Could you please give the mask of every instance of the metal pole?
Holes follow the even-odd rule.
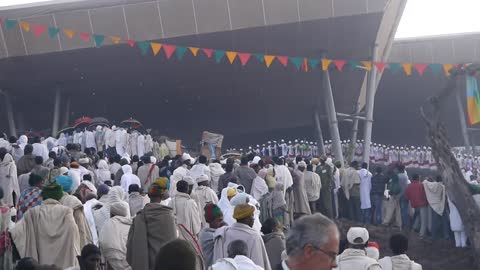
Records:
[[[61,95],[60,90],[58,87],[56,90],[55,97],[54,110],[53,115],[52,134],[53,137],[56,137],[57,134],[59,129],[60,113],[60,109]]]
[[[336,114],[334,101],[331,84],[328,69],[324,73],[323,80],[325,95],[325,101],[329,122],[330,134],[331,134],[333,150],[336,160],[341,162],[342,166],[344,165],[344,161],[342,151],[339,131],[338,128],[338,123]]]
[[[69,125],[70,111],[71,103],[71,99],[69,95],[66,99],[65,116],[62,127],[67,127]]]
[[[351,141],[349,147],[349,152],[348,150],[349,155],[347,159],[349,163],[350,162],[351,162],[353,158],[353,155],[357,139],[358,130],[358,126],[359,118],[354,118],[353,121],[352,126],[352,130]],[[354,114],[358,114],[360,109],[359,110],[359,105],[358,101],[355,105],[354,110]]]
[[[460,91],[456,91],[456,97],[457,105],[459,113],[460,123],[461,128],[465,146],[468,154],[472,153],[471,152],[471,147],[468,133],[467,126],[465,118],[465,112],[463,107],[462,104],[460,93]]]
[[[326,154],[325,150],[324,141],[321,128],[320,121],[319,113],[317,110],[314,114],[314,122],[316,130],[317,140],[317,144],[318,152],[320,155],[324,155]]]
[[[377,86],[376,81],[377,70],[375,65],[372,65],[372,68],[369,74],[368,79],[367,89],[366,96],[366,116],[367,120],[365,121],[364,132],[364,142],[363,161],[369,164],[370,154],[370,147],[372,131],[373,123],[373,118],[374,106],[376,87]],[[372,51],[372,62],[377,61],[377,44],[374,44]]]
[[[5,92],[4,91],[6,110],[10,136],[17,136],[16,131],[15,123],[14,119],[13,108],[11,100],[9,93]]]

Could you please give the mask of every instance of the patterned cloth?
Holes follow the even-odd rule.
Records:
[[[26,211],[31,208],[42,204],[42,198],[41,194],[42,190],[40,188],[36,187],[29,187],[29,188],[23,191],[20,196],[17,207],[17,221],[21,219]]]

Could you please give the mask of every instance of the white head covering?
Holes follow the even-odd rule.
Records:
[[[255,156],[252,161],[251,164],[258,164],[258,162],[262,159],[258,156]]]
[[[204,174],[200,175],[198,178],[197,176],[196,182],[199,183],[203,182],[208,181],[210,180],[208,176]]]
[[[195,182],[192,177],[187,175],[188,176],[183,177],[183,179],[181,180],[185,181],[190,185],[194,185],[195,183]]]

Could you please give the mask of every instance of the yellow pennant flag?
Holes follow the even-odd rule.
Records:
[[[30,24],[26,22],[22,21],[21,20],[20,24],[24,31],[29,32],[30,30]]]
[[[275,56],[271,55],[264,55],[264,56],[265,63],[267,67],[268,69],[275,58]]]
[[[199,49],[200,48],[193,47],[189,47],[189,49],[194,56],[197,56]]]
[[[234,64],[233,63],[237,55],[237,52],[229,51],[228,52],[227,50],[226,55],[229,60],[230,64]]]
[[[71,39],[71,37],[72,39],[75,33],[73,30],[65,29],[63,30],[66,36]]]
[[[114,44],[118,44],[119,43],[121,39],[118,37],[113,36],[109,36],[109,38]]]
[[[402,66],[404,70],[406,75],[409,76],[412,74],[412,65],[409,63],[403,63]]]
[[[151,42],[151,46],[154,56],[156,56],[160,50],[162,46],[162,44],[158,43]]]
[[[361,61],[362,65],[366,68],[367,71],[371,71],[372,67],[372,62],[370,61]]]
[[[443,64],[443,68],[446,76],[449,76],[450,75],[450,71],[453,67],[453,65],[451,64]]]
[[[327,70],[329,66],[332,61],[331,59],[323,59],[321,60],[322,66],[322,70],[325,71]]]

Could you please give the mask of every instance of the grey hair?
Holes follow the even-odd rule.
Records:
[[[247,256],[248,254],[248,246],[246,242],[242,240],[235,240],[230,243],[227,248],[228,257],[230,258],[234,258],[235,256],[240,255]]]
[[[305,216],[297,220],[296,220],[286,238],[286,250],[288,256],[293,257],[303,254],[303,248],[308,244],[310,244],[317,248],[319,248],[329,242],[332,232],[338,235],[338,230],[334,222],[325,216],[318,213],[317,214]]]

